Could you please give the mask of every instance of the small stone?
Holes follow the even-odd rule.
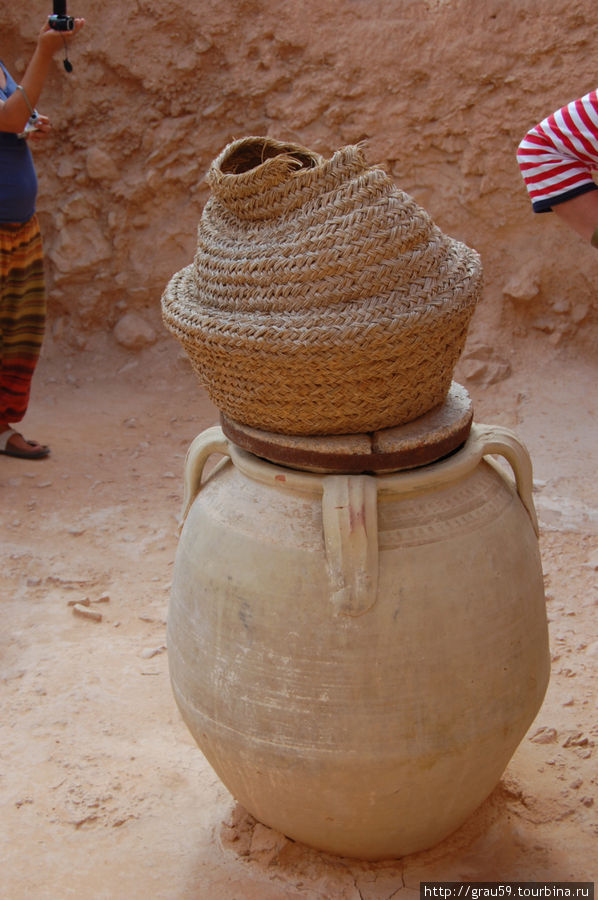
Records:
[[[265,826],[258,822],[254,828],[250,848],[250,853],[252,856],[257,854],[261,855],[265,855],[271,858],[287,844],[287,838],[279,832]]]
[[[122,366],[118,370],[118,374],[121,374],[137,367],[139,361],[135,360],[131,360]]]
[[[57,173],[59,178],[72,179],[75,173],[75,170],[72,161],[64,158],[62,158],[57,168]]]
[[[70,600],[67,602],[67,606],[72,607],[79,605],[87,607],[91,606],[90,605],[90,598],[86,597],[78,600]]]
[[[78,603],[73,606],[73,613],[83,618],[97,622],[102,621],[102,614],[83,605],[83,604]]]
[[[534,328],[548,334],[552,334],[554,331],[556,326],[554,321],[546,317],[538,317],[533,323]]]
[[[587,316],[589,312],[589,304],[583,302],[574,305],[571,312],[571,317],[572,321],[576,324],[580,324]]]
[[[540,727],[529,740],[536,743],[544,744],[555,743],[558,737],[556,729],[549,727]]]
[[[114,329],[114,336],[117,343],[126,348],[132,350],[139,350],[147,346],[153,345],[157,339],[156,333],[150,324],[138,314],[130,312],[124,315],[117,323]]]
[[[563,341],[564,335],[563,330],[556,330],[549,334],[548,341],[551,345],[556,347]]]
[[[551,304],[553,311],[558,314],[565,314],[571,311],[571,305],[569,301],[565,299],[560,299],[555,301]]]
[[[150,659],[163,652],[167,649],[165,645],[161,645],[160,647],[154,648],[150,648],[146,649],[141,652],[141,657],[145,659]]]
[[[109,180],[114,181],[119,179],[121,174],[112,158],[107,153],[96,146],[92,146],[87,153],[86,163],[87,173],[90,178],[96,180]]]
[[[486,386],[497,383],[509,377],[511,373],[511,367],[508,362],[488,356],[487,358],[483,356],[484,349],[480,347],[470,351],[464,356],[462,364],[462,370],[465,377],[468,381]]]
[[[588,745],[589,741],[588,737],[581,732],[577,732],[568,736],[562,745],[564,748],[571,747],[584,747]]]
[[[529,301],[535,298],[540,292],[539,277],[535,272],[526,271],[513,275],[505,285],[502,291],[504,295],[515,300],[524,301]]]

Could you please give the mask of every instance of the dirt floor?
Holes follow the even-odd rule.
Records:
[[[458,832],[430,851],[399,860],[373,864],[331,857],[304,847],[253,821],[232,799],[203,758],[181,720],[169,684],[165,626],[182,491],[182,467],[187,446],[196,434],[219,419],[170,338],[136,356],[117,350],[98,338],[78,355],[66,356],[48,342],[38,372],[31,407],[23,426],[27,435],[52,445],[52,457],[37,463],[0,458],[2,508],[0,669],[2,680],[0,787],[2,813],[0,897],[4,900],[204,898],[208,900],[254,900],[415,898],[421,880],[597,881],[598,869],[598,481],[596,471],[598,433],[596,364],[538,342],[513,346],[511,378],[486,388],[469,385],[477,421],[511,426],[529,447],[534,463],[553,665],[550,686],[542,709],[493,794]],[[98,622],[78,616],[71,604],[85,600],[103,617]]]

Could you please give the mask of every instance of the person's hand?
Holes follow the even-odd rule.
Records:
[[[77,17],[74,21],[74,26],[72,30],[68,31],[57,31],[51,28],[47,21],[39,33],[38,42],[38,47],[49,55],[53,55],[58,50],[64,47],[64,41],[70,41],[83,27],[85,23],[85,19]]]
[[[35,143],[45,138],[52,128],[51,122],[47,116],[39,114],[35,122],[35,126],[34,130],[30,131],[27,136],[29,140],[33,141]]]

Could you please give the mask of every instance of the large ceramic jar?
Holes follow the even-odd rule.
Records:
[[[218,428],[208,429],[193,442],[186,462],[186,515],[178,546],[168,624],[169,663],[174,694],[183,717],[204,755],[235,798],[260,821],[308,845],[337,854],[373,860],[400,856],[429,847],[457,829],[493,789],[541,705],[549,677],[547,625],[528,453],[514,435],[505,429],[474,425],[466,444],[449,458],[414,471],[382,475],[325,475],[297,471],[268,463],[229,443]],[[202,482],[205,461],[216,452],[225,457]],[[490,456],[505,456],[515,475],[515,481]]]

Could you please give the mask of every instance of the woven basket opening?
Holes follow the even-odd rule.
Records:
[[[226,174],[241,174],[259,166],[268,159],[278,156],[282,156],[291,160],[296,168],[312,168],[318,164],[318,156],[311,154],[307,151],[303,152],[295,145],[278,143],[274,144],[261,140],[245,141],[230,152],[221,163],[221,173]]]

